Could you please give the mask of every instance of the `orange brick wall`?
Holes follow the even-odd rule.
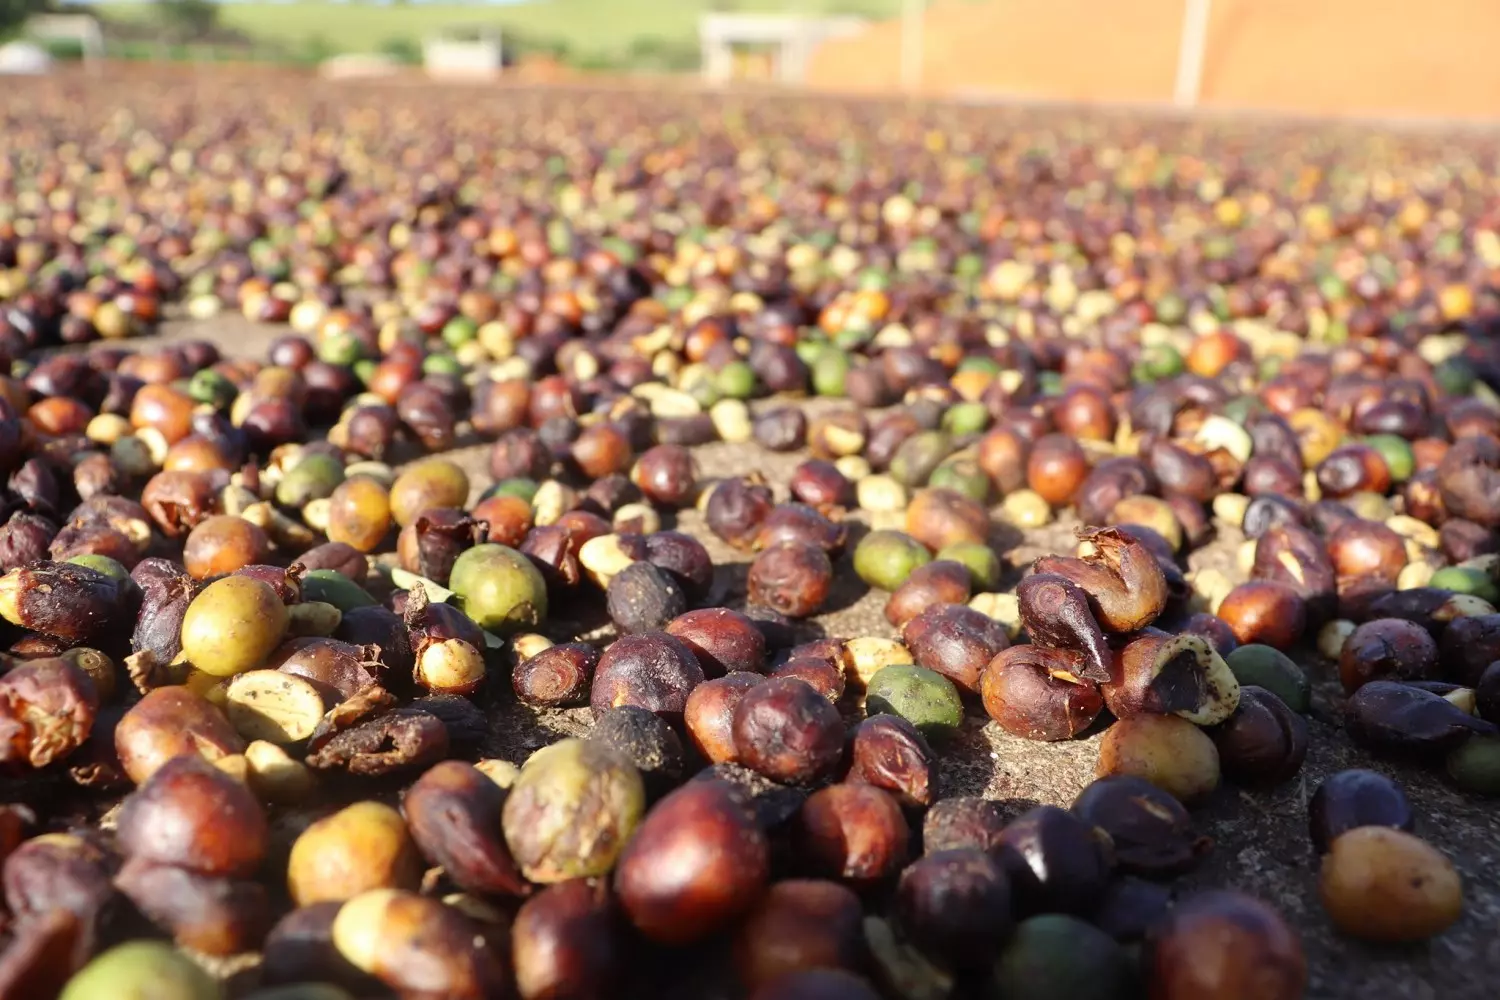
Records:
[[[1328,114],[1373,114],[1500,119],[1500,0],[1214,0],[1202,92],[1204,106]],[[926,16],[923,91],[941,96],[1001,96],[1089,102],[1161,103],[1171,101],[1184,0],[936,0]],[[886,21],[854,37],[824,44],[812,60],[808,82],[820,89],[887,93],[899,89],[900,24]]]

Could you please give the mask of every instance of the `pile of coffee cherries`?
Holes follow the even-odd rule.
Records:
[[[623,94],[324,88],[270,78],[193,93],[148,77],[92,83],[22,82],[0,105],[0,744],[0,997],[305,1000],[647,997],[1271,1000],[1303,996],[1311,964],[1301,936],[1272,903],[1240,890],[1173,887],[1214,855],[1199,805],[1301,781],[1310,743],[1347,739],[1371,764],[1309,780],[1307,818],[1322,907],[1338,933],[1383,944],[1429,940],[1462,919],[1465,888],[1385,762],[1475,797],[1500,795],[1500,228],[1482,143],[990,110]],[[976,741],[988,748],[1088,740],[1097,772],[1071,801],[1021,805],[954,778]]]

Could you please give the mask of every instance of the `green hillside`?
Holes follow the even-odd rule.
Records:
[[[508,5],[429,3],[383,6],[309,1],[292,3],[239,3],[223,5],[220,25],[244,33],[257,41],[295,49],[315,40],[332,51],[374,51],[399,39],[417,40],[438,29],[456,26],[496,26],[509,33],[519,48],[557,52],[570,62],[605,65],[652,61],[652,54],[680,55],[696,51],[698,18],[707,10],[856,14],[877,18],[891,17],[900,10],[901,0],[588,0],[540,0]],[[95,8],[108,18],[135,22],[153,16],[152,3],[104,3]]]

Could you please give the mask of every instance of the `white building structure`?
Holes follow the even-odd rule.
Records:
[[[702,52],[702,73],[709,83],[725,83],[735,78],[735,50],[746,48],[769,49],[771,62],[771,79],[781,83],[800,83],[804,79],[810,54],[826,40],[852,35],[864,30],[868,23],[859,17],[832,17],[824,18],[770,15],[713,13],[705,15],[700,19],[700,40]]]

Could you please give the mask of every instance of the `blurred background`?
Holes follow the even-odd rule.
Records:
[[[1500,31],[1500,3],[1495,0],[1068,0],[495,0],[491,3],[159,0],[0,0],[0,70],[36,72],[79,64],[94,71],[115,62],[289,66],[334,77],[474,78],[540,83],[643,75],[658,83],[799,87],[831,92],[920,95],[976,101],[1013,100],[1187,106],[1309,115],[1484,119],[1500,113],[1500,64],[1492,50]]]

